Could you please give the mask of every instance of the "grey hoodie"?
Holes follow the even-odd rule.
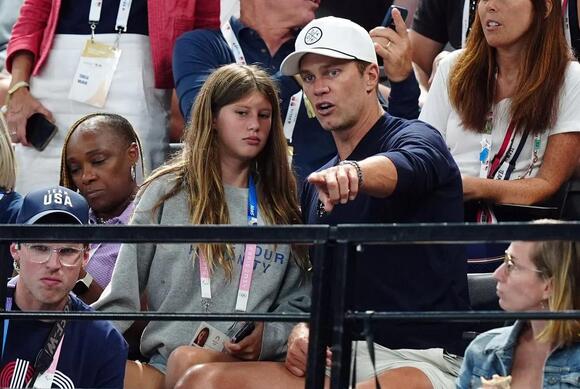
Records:
[[[114,312],[140,311],[140,293],[147,292],[150,311],[167,312],[195,312],[230,313],[234,312],[243,258],[243,245],[235,245],[235,262],[231,281],[226,278],[222,268],[217,268],[211,276],[211,300],[202,302],[198,261],[195,254],[195,245],[185,244],[122,244],[114,270],[111,282],[93,307],[101,311]],[[310,279],[303,274],[290,255],[290,245],[264,245],[258,244],[248,304],[246,312],[307,312],[310,304]],[[147,187],[138,202],[131,224],[189,225],[189,206],[185,191],[165,201],[159,215],[152,216],[151,209],[160,197],[169,191],[174,176],[168,175],[153,182]],[[140,346],[142,354],[149,357],[159,354],[167,359],[172,351],[179,346],[190,344],[200,323],[179,321],[151,321],[144,330]],[[294,323],[270,323],[265,323],[260,360],[281,360],[285,357],[287,337]],[[225,194],[232,225],[247,225],[247,200],[248,190],[225,186]],[[113,323],[122,333],[130,326],[131,322],[120,321]],[[214,322],[216,328],[225,333],[232,323]],[[265,224],[259,211],[259,225]]]

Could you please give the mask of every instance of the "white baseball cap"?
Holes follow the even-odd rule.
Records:
[[[377,64],[377,58],[372,39],[366,30],[359,25],[347,19],[329,16],[313,20],[303,28],[296,39],[295,48],[295,52],[287,56],[282,63],[281,68],[282,74],[290,76],[299,73],[299,69],[300,61],[305,54],[312,53],[335,58],[356,60],[355,59]]]

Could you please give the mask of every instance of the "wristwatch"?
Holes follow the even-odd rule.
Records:
[[[76,284],[72,290],[76,295],[81,295],[87,292],[92,282],[93,282],[93,278],[90,273],[87,272],[85,276],[81,279],[77,280]]]

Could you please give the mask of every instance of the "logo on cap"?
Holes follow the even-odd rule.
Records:
[[[43,205],[48,206],[53,204],[58,205],[63,205],[73,207],[73,205],[68,193],[63,191],[60,189],[52,189],[47,191],[43,198]]]
[[[306,33],[304,39],[305,44],[310,45],[311,45],[317,42],[321,39],[323,34],[321,29],[318,27],[311,27]]]

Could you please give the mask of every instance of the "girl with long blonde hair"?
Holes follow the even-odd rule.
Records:
[[[131,224],[211,225],[215,224],[252,225],[296,224],[301,222],[297,199],[296,183],[288,164],[288,152],[281,121],[276,87],[267,74],[256,67],[232,64],[218,69],[208,78],[195,102],[183,142],[183,150],[148,178],[138,193],[138,204]],[[166,312],[285,312],[307,309],[309,284],[305,274],[309,266],[305,248],[281,244],[212,244],[126,244],[122,246],[110,285],[96,305],[98,309],[108,311],[138,310],[140,293],[147,292],[150,310]],[[184,348],[177,353],[187,354],[187,362],[257,360],[278,359],[284,357],[284,346],[292,325],[288,323],[254,323],[255,328],[246,338],[235,343],[222,339],[232,337],[233,323],[173,322],[150,322],[145,329],[141,343],[141,353],[150,358],[148,366],[129,361],[127,368],[126,387],[162,387],[169,355],[180,346],[189,345],[202,328],[209,328],[209,334],[203,348]],[[129,323],[119,323],[120,329],[126,329]]]

